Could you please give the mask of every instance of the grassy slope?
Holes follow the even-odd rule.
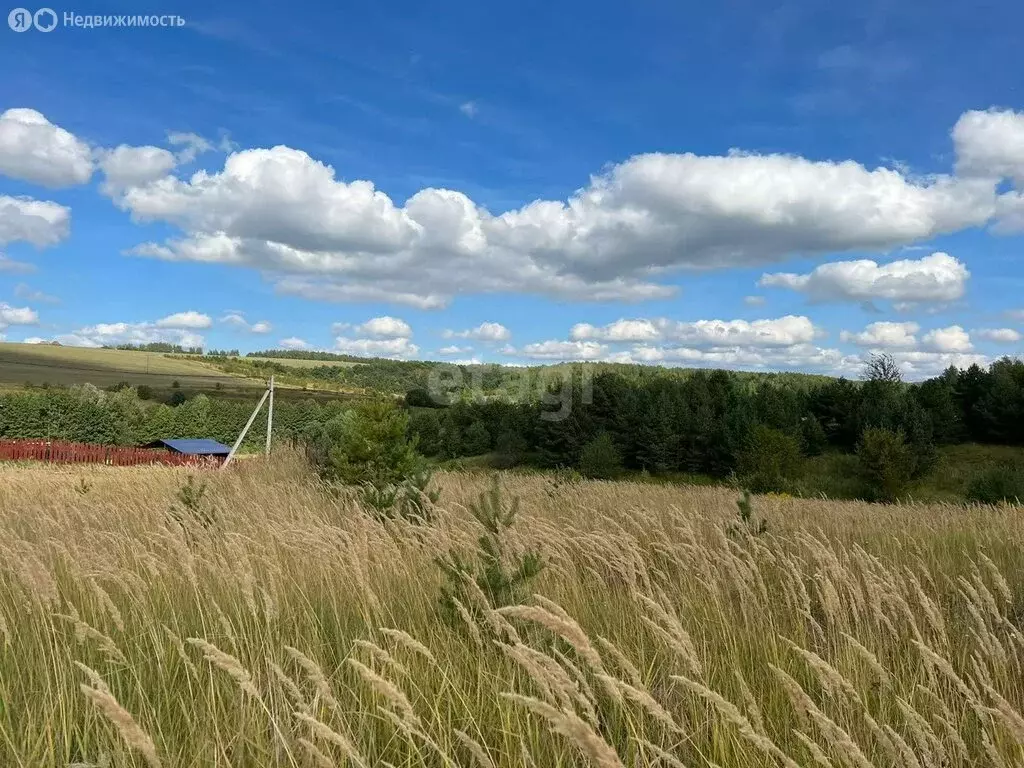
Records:
[[[203,362],[163,353],[8,343],[0,343],[0,391],[40,385],[68,386],[89,383],[102,388],[126,382],[133,386],[145,385],[152,389],[156,398],[162,399],[171,394],[175,381],[186,394],[200,392],[220,398],[242,400],[255,404],[265,386],[265,379],[229,373]],[[317,382],[307,384],[302,377],[299,365],[294,381],[277,381],[276,396],[279,400],[335,400],[353,397],[351,388],[325,386]],[[304,365],[312,361],[297,361]]]
[[[653,766],[660,748],[684,765],[737,768],[816,764],[797,730],[840,766],[1016,766],[1020,757],[1018,712],[1024,706],[1016,607],[1024,595],[1024,521],[1011,510],[928,505],[887,506],[756,497],[753,514],[769,521],[764,537],[735,532],[737,494],[730,490],[597,482],[555,486],[545,477],[505,477],[506,492],[521,499],[519,519],[507,539],[507,555],[538,547],[549,565],[518,599],[535,607],[501,618],[478,609],[475,619],[444,621],[436,608],[442,581],[434,558],[450,547],[470,552],[480,531],[464,506],[487,487],[487,477],[440,474],[442,510],[433,524],[380,526],[354,504],[341,504],[316,489],[295,460],[281,456],[273,466],[257,460],[208,477],[202,508],[218,510],[215,529],[184,532],[166,512],[189,473],[163,469],[0,467],[0,545],[7,568],[0,582],[0,702],[0,765],[53,766],[85,762],[143,766],[142,749],[166,767],[342,765],[347,741],[367,765],[475,765],[462,731],[498,766]],[[106,687],[128,714],[112,709]],[[314,761],[309,743],[329,756]]]
[[[132,385],[146,385],[156,389],[168,389],[176,380],[183,389],[208,391],[216,389],[219,383],[222,390],[262,388],[265,384],[260,380],[232,375],[199,362],[147,352],[9,343],[0,343],[0,387],[49,384],[64,385],[91,383],[99,387],[105,387],[125,381]]]
[[[246,357],[240,357],[234,359],[247,360],[252,360],[270,362],[293,368],[311,368],[324,366],[345,367],[350,367],[361,364],[356,362],[346,361],[324,360],[313,360],[290,358],[247,357]]]

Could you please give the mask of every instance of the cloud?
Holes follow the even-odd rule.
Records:
[[[779,273],[762,275],[759,286],[786,288],[804,293],[813,301],[857,301],[889,300],[903,305],[932,302],[943,303],[954,301],[962,297],[970,274],[964,264],[945,253],[937,252],[917,260],[899,260],[883,265],[869,259],[821,264],[808,274]]]
[[[422,307],[442,307],[456,294],[518,291],[563,299],[635,301],[672,296],[676,288],[658,281],[672,271],[766,264],[790,257],[853,250],[886,250],[989,221],[996,210],[995,184],[991,180],[937,175],[921,181],[889,168],[869,169],[851,161],[812,161],[801,157],[734,152],[724,156],[655,153],[635,156],[602,172],[567,200],[540,200],[494,215],[458,191],[427,188],[398,204],[367,180],[339,181],[333,168],[296,149],[279,146],[233,152],[220,172],[200,171],[187,180],[169,176],[124,191],[115,201],[138,222],[164,221],[184,234],[162,243],[142,243],[132,254],[169,260],[231,264],[261,270],[286,293],[331,301],[364,301],[369,296]]]
[[[21,343],[28,344],[42,344],[49,343],[49,340],[41,337],[35,336],[24,338]]]
[[[1016,330],[1009,328],[990,328],[972,331],[975,335],[987,341],[998,343],[1015,343],[1020,341],[1024,336]]]
[[[0,273],[19,274],[25,274],[33,272],[35,269],[34,265],[24,262],[14,260],[0,253]]]
[[[280,340],[278,343],[282,349],[293,350],[305,350],[310,349],[311,345],[303,339],[296,337],[289,337]]]
[[[56,297],[34,289],[24,283],[20,283],[15,286],[14,293],[15,297],[23,300],[40,303],[59,304],[61,300]],[[2,266],[0,266],[0,271],[2,271]]]
[[[869,324],[861,333],[854,333],[843,330],[840,334],[840,340],[860,346],[885,349],[900,348],[911,348],[916,347],[918,342],[915,334],[921,329],[916,322],[891,322],[883,321]]]
[[[374,339],[338,337],[335,341],[334,349],[339,353],[367,357],[380,357],[394,359],[408,359],[416,356],[420,348],[405,337],[387,338],[372,338]]]
[[[275,287],[278,293],[319,301],[336,302],[384,302],[409,306],[417,309],[428,310],[444,308],[448,303],[450,297],[432,293],[421,294],[406,290],[407,286],[402,283],[403,278],[382,275],[375,285],[357,285],[331,282],[328,278],[311,278],[300,276],[290,276],[276,279]],[[135,255],[156,255],[160,258],[164,258],[164,254],[169,252],[161,246],[154,246],[158,251],[151,253],[144,253],[136,248]]]
[[[243,313],[233,311],[225,314],[220,320],[221,323],[255,334],[263,334],[271,332],[273,328],[272,324],[268,321],[260,321],[250,324],[245,318]]]
[[[213,150],[213,144],[203,137],[195,133],[177,132],[168,133],[168,143],[176,147],[181,147],[175,157],[177,163],[185,164],[193,162],[199,154]]]
[[[968,333],[961,327],[956,325],[933,330],[923,337],[924,344],[939,352],[946,353],[963,353],[970,352],[973,347]]]
[[[845,354],[839,350],[804,343],[781,347],[762,347],[740,346],[697,348],[685,346],[665,346],[649,344],[636,345],[629,350],[610,354],[606,357],[607,361],[629,363],[653,363],[689,367],[707,367],[765,371],[787,370],[849,376],[859,371],[863,363],[858,356]]]
[[[962,176],[976,176],[995,179],[1011,178],[1019,184],[1024,183],[1024,113],[992,108],[985,111],[972,110],[962,114],[953,128],[952,133],[956,155],[956,173]]]
[[[58,244],[69,235],[71,210],[54,202],[37,200],[26,197],[0,196],[0,247],[12,242],[21,241],[27,242],[38,248],[44,248]]]
[[[28,307],[15,307],[0,301],[0,330],[17,325],[36,325],[39,321],[39,317],[37,311]]]
[[[468,353],[473,351],[473,348],[469,346],[462,347],[455,345],[452,345],[443,347],[438,350],[438,354],[445,355],[451,355]]]
[[[577,341],[594,340],[609,342],[643,342],[663,339],[695,345],[728,346],[736,345],[751,346],[787,346],[810,342],[823,333],[807,317],[790,315],[775,319],[764,319],[752,321],[738,320],[701,320],[693,322],[682,322],[662,318],[656,319],[619,320],[603,327],[597,327],[584,323],[576,324],[570,331],[570,338]]]
[[[472,339],[480,341],[491,342],[495,342],[508,341],[512,335],[510,330],[502,324],[488,321],[482,323],[476,327],[468,330],[459,331],[447,330],[443,332],[442,336],[449,339],[454,338]]]
[[[587,323],[579,323],[571,327],[569,337],[574,340],[600,340],[616,342],[626,342],[647,341],[661,338],[662,334],[659,325],[669,322],[664,320],[654,321],[643,319],[632,320],[628,319],[621,319],[600,328]]]
[[[475,101],[470,100],[460,104],[459,109],[461,113],[467,117],[472,118],[478,114],[479,110],[478,106]]]
[[[951,366],[965,369],[975,364],[984,368],[992,361],[984,355],[963,353],[914,350],[900,350],[892,353],[905,378],[909,380],[920,380],[937,376]]]
[[[389,316],[379,316],[371,319],[361,324],[353,325],[349,323],[337,323],[332,326],[332,332],[337,334],[350,330],[358,335],[384,339],[389,338],[408,338],[412,336],[412,330],[408,323],[401,319]]]
[[[14,108],[0,114],[0,174],[50,188],[59,188],[83,184],[89,181],[93,172],[92,153],[88,145],[66,130],[51,123],[40,113],[32,109]]]
[[[553,360],[598,360],[605,356],[608,350],[606,345],[591,341],[569,341],[550,340],[528,344],[518,349],[508,346],[501,350],[502,354],[534,359]]]
[[[200,347],[204,345],[204,338],[186,326],[172,327],[151,322],[132,323],[116,322],[114,323],[101,323],[80,328],[70,333],[56,336],[56,340],[65,345],[91,347],[112,346],[122,344],[142,344],[160,342],[180,345],[184,347]],[[192,313],[179,313],[185,316]]]
[[[154,325],[158,328],[185,329],[206,329],[212,327],[212,321],[211,316],[190,310],[183,312],[179,312],[157,320]]]
[[[121,145],[113,149],[97,151],[99,166],[106,179],[102,187],[106,194],[116,194],[126,188],[143,185],[163,177],[176,167],[178,160],[174,154],[166,149],[153,146],[135,146]]]
[[[758,295],[749,295],[744,297],[743,301],[745,305],[757,307],[762,306],[766,303],[765,297]]]

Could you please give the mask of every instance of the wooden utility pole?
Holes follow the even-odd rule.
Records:
[[[248,431],[251,427],[264,403],[272,393],[272,384],[263,394],[261,398],[242,431],[236,440],[223,464],[221,465],[221,469],[225,468],[229,465],[243,441]],[[269,448],[269,429],[268,431],[268,450]]]
[[[273,421],[274,397],[274,377],[271,375],[269,385],[269,398],[265,450],[265,454],[269,456],[271,449],[271,445]]]

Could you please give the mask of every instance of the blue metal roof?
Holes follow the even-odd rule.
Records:
[[[179,453],[193,455],[226,455],[230,453],[230,447],[211,439],[161,439],[154,442],[157,444],[164,445]]]

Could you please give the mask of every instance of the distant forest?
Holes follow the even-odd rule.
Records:
[[[924,473],[934,464],[935,446],[966,442],[1024,446],[1024,361],[1003,358],[986,370],[976,365],[964,370],[950,368],[938,377],[916,384],[904,384],[889,357],[873,359],[863,382],[840,379],[811,380],[788,378],[756,380],[725,371],[691,371],[686,377],[658,374],[638,376],[609,371],[594,375],[589,405],[576,381],[572,407],[563,420],[549,418],[561,407],[557,396],[551,404],[535,402],[459,402],[443,408],[416,408],[409,427],[419,438],[420,449],[429,455],[451,458],[497,451],[511,464],[524,457],[546,467],[579,467],[594,440],[609,444],[624,468],[654,473],[678,471],[723,477],[738,469],[755,436],[770,451],[781,452],[794,445],[805,457],[831,451],[853,452],[867,429],[882,428],[898,436],[912,454],[916,473]],[[423,393],[415,390],[408,397],[414,404],[427,404]]]

